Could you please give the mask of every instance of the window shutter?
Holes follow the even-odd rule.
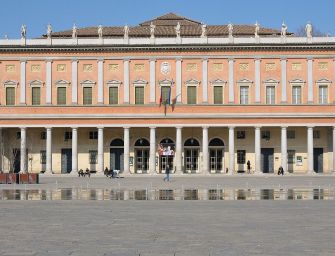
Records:
[[[92,103],[92,87],[84,87],[83,90],[83,104],[86,105],[91,105]]]
[[[139,86],[135,87],[135,104],[144,104],[144,87],[142,86]]]
[[[170,88],[170,86],[163,86],[161,87],[162,93],[162,102],[164,105],[166,101],[167,101]]]
[[[109,87],[109,104],[118,104],[118,87]]]
[[[40,105],[40,87],[32,87],[32,105]]]
[[[223,87],[221,86],[214,86],[214,104],[223,104]]]
[[[57,92],[57,104],[60,105],[66,105],[66,87],[58,87]]]
[[[15,88],[13,87],[7,87],[6,90],[6,105],[15,105]]]
[[[188,86],[187,89],[187,104],[196,104],[196,86]]]

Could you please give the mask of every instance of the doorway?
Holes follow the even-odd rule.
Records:
[[[222,173],[224,169],[224,144],[222,140],[218,138],[215,138],[211,140],[209,144],[210,162],[210,172],[213,173]]]
[[[150,153],[149,152],[150,144],[148,140],[144,138],[139,138],[135,143],[135,173],[148,173],[149,167],[149,157]]]
[[[123,140],[118,138],[119,139],[114,139],[110,144],[110,170],[120,170],[120,173],[122,173],[124,169],[124,144]]]
[[[273,173],[274,171],[274,149],[272,148],[262,148],[261,151],[261,163],[263,173]]]
[[[313,165],[315,173],[322,173],[323,171],[323,148],[314,148],[313,151],[313,159],[314,165]]]
[[[62,149],[61,150],[61,173],[63,174],[70,173],[72,170],[72,149],[64,148]]]

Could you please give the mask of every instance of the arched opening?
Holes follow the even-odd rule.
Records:
[[[221,139],[217,138],[213,138],[209,143],[210,164],[210,172],[213,173],[220,173],[224,172],[224,143]]]
[[[141,138],[136,141],[134,146],[135,150],[135,173],[148,173],[149,167],[149,158],[150,154],[149,152],[150,148],[150,144],[148,140],[144,138]]]
[[[120,173],[122,173],[124,169],[124,143],[122,139],[118,138],[115,139],[110,142],[110,170],[120,170]]]
[[[169,164],[169,167],[172,172],[174,169],[174,164],[175,146],[175,142],[169,138],[165,138],[161,140],[158,146],[159,164],[159,173],[165,173],[166,165]]]
[[[193,138],[189,138],[191,139],[186,140],[184,144],[184,169],[185,173],[197,173],[199,168],[199,156],[200,146],[199,141]]]

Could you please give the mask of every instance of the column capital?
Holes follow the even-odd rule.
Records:
[[[255,57],[254,59],[255,63],[257,61],[261,61],[261,58],[259,57]]]
[[[106,61],[102,58],[99,58],[98,57],[97,62],[103,62]]]
[[[149,58],[149,62],[156,62],[158,60],[155,58]]]
[[[53,127],[45,127],[45,129],[49,130],[53,129]]]
[[[74,63],[78,63],[79,61],[79,60],[75,58],[71,60],[73,64]]]
[[[52,63],[53,61],[53,59],[45,59],[45,62],[48,63]]]
[[[97,126],[97,129],[104,129],[104,126]]]
[[[255,130],[256,129],[258,130],[262,128],[262,126],[255,126]]]
[[[210,127],[208,126],[202,126],[202,129],[208,129]]]
[[[184,127],[180,126],[176,126],[176,129],[182,129]]]
[[[314,58],[312,57],[307,57],[306,60],[309,61],[314,61]]]
[[[128,126],[124,126],[123,129],[130,129],[130,127]]]
[[[175,60],[177,61],[181,61],[182,63],[183,59],[180,57],[176,57]]]
[[[228,58],[228,60],[227,58],[228,62],[235,62],[235,59],[233,58]]]
[[[26,127],[19,127],[20,130],[26,130],[28,128]]]
[[[316,126],[307,126],[308,129],[312,129]]]
[[[77,130],[79,128],[77,127],[71,127],[72,130]]]
[[[232,130],[236,127],[234,126],[228,126],[229,130],[231,130],[232,128]]]
[[[27,59],[25,58],[20,58],[20,62],[22,63],[26,63],[27,61]]]
[[[283,63],[284,61],[287,62],[287,58],[285,57],[280,58],[280,59]]]
[[[208,57],[203,57],[202,60],[202,62],[208,62],[209,58],[208,60]]]
[[[287,126],[281,126],[281,129],[287,129],[289,127]]]
[[[129,57],[127,58],[123,58],[123,61],[126,62],[130,62],[130,58]]]
[[[152,126],[148,128],[152,129],[156,129],[158,127],[154,126]]]

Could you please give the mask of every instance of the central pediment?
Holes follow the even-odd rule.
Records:
[[[139,24],[141,26],[149,26],[152,24],[151,23],[157,26],[176,26],[178,22],[183,26],[188,26],[201,25],[201,22],[200,22],[193,20],[187,18],[176,14],[174,13],[170,13],[163,15],[156,18]]]

